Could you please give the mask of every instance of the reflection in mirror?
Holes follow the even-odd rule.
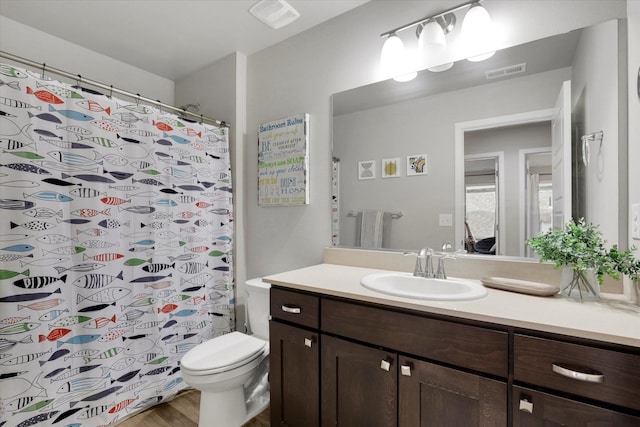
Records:
[[[415,80],[405,83],[385,81],[333,95],[333,155],[337,162],[340,180],[333,196],[338,200],[335,219],[339,224],[338,245],[354,247],[364,232],[378,236],[383,248],[405,250],[426,247],[438,248],[446,241],[453,241],[456,249],[470,248],[471,238],[476,244],[475,253],[515,256],[533,256],[526,248],[526,239],[552,226],[554,201],[557,206],[559,194],[568,196],[564,218],[583,216],[589,221],[598,223],[609,243],[626,247],[626,222],[611,214],[610,207],[620,205],[618,182],[625,179],[627,173],[618,166],[618,126],[625,118],[618,117],[619,95],[626,93],[623,78],[618,85],[618,24],[616,20],[499,51],[488,61],[476,63],[461,61],[444,73],[420,72]],[[565,189],[553,184],[553,170],[550,160],[554,108],[564,81],[571,81],[570,103],[572,126],[567,179],[572,180]],[[579,166],[577,160],[582,158],[579,141],[582,135],[601,130],[606,134],[604,143],[592,146],[590,167]],[[373,177],[359,177],[359,163],[373,161]],[[416,174],[410,160],[423,157],[423,173]],[[518,123],[501,120],[520,116],[529,118]],[[401,218],[385,215],[402,211]]]

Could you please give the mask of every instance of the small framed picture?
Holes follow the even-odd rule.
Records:
[[[424,175],[428,174],[427,159],[427,154],[416,154],[407,156],[407,176],[415,176]]]
[[[389,158],[387,159],[382,159],[382,163],[381,176],[383,178],[391,178],[400,177],[400,168],[401,158]]]
[[[375,179],[376,175],[375,160],[369,160],[365,161],[358,161],[358,179],[361,180]]]

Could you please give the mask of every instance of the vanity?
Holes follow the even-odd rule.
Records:
[[[468,301],[435,301],[411,299],[381,294],[360,286],[361,277],[386,271],[372,268],[325,263],[262,278],[272,284],[270,306],[271,375],[271,426],[527,426],[562,425],[640,426],[640,310],[615,299],[592,303],[581,303],[561,297],[544,298],[490,289],[486,297]]]

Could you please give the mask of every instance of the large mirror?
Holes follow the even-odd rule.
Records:
[[[626,128],[626,86],[624,57],[620,57],[621,23],[615,20],[502,50],[484,62],[459,61],[446,72],[420,71],[417,78],[409,82],[383,81],[333,95],[333,149],[335,176],[334,240],[340,246],[408,250],[424,247],[438,248],[450,241],[455,249],[468,249],[480,254],[525,257],[533,255],[526,249],[526,239],[550,227],[561,227],[570,217],[583,217],[598,225],[609,243],[626,247],[627,233],[623,210],[626,205],[625,141],[619,143],[619,130]]]

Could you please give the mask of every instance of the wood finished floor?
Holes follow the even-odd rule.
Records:
[[[118,425],[118,427],[198,427],[200,392],[196,390],[187,390],[180,393],[177,397],[172,400],[150,408],[126,420]],[[267,409],[251,420],[241,427],[270,427],[270,421],[269,408]]]

